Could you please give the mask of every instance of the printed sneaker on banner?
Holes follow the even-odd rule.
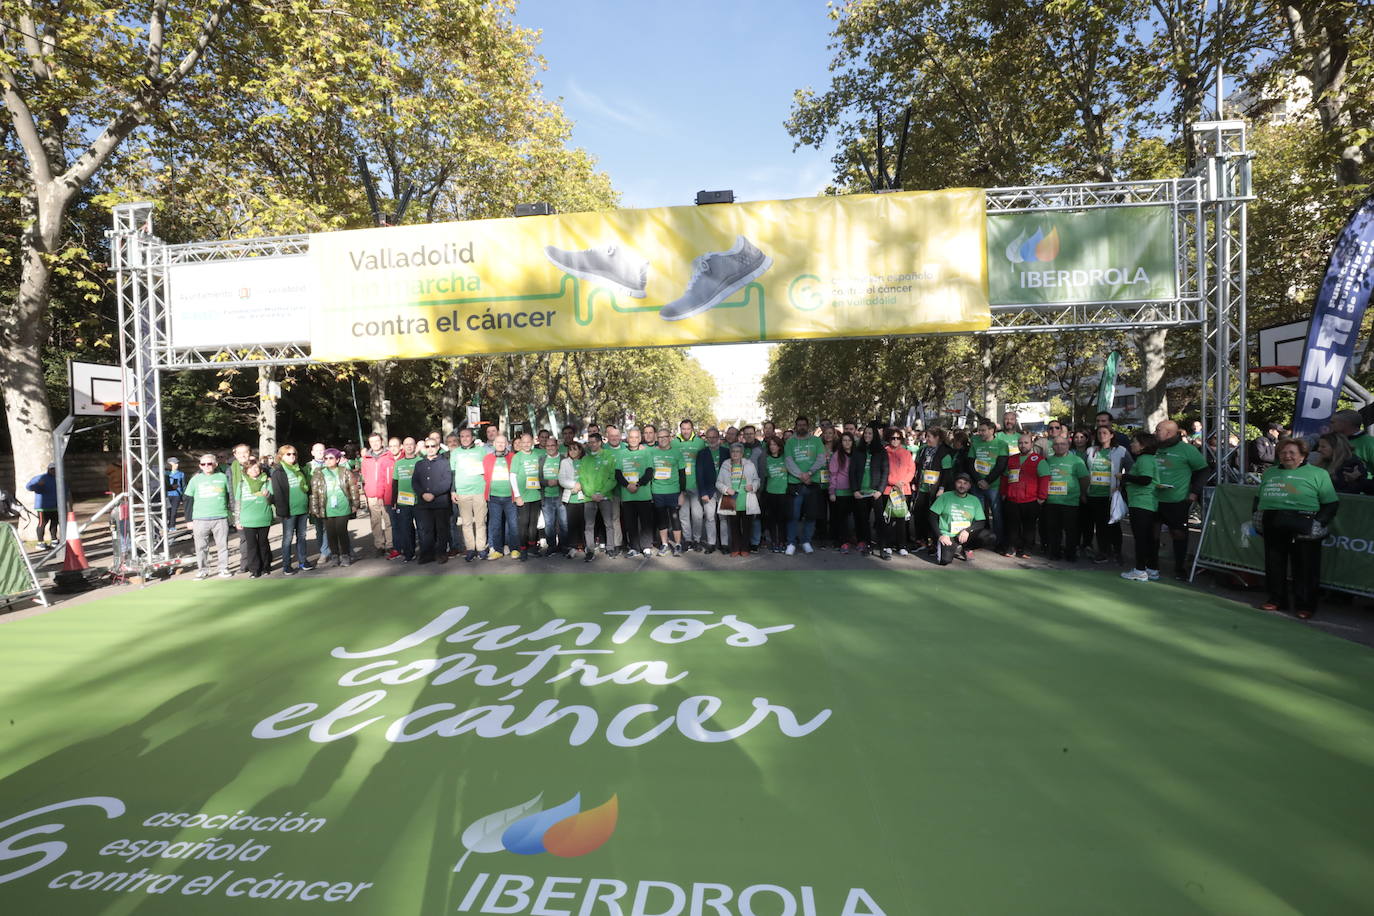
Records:
[[[661,309],[660,316],[667,321],[681,320],[704,312],[718,305],[771,268],[773,261],[743,236],[739,236],[730,250],[702,254],[695,259],[693,275],[684,294]]]
[[[566,250],[551,246],[545,246],[546,257],[558,268],[571,275],[590,281],[603,283],[634,298],[644,298],[646,294],[648,261],[637,254],[613,244],[581,250]]]

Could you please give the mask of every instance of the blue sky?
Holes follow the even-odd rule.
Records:
[[[825,187],[831,174],[830,150],[792,149],[792,139],[783,126],[795,90],[809,86],[821,92],[828,84],[830,22],[824,0],[692,0],[688,2],[580,0],[522,0],[517,17],[519,24],[544,32],[540,50],[549,65],[543,76],[546,97],[559,98],[575,125],[573,142],[596,156],[629,207],[691,204],[698,189],[733,189],[739,201],[812,196]]]

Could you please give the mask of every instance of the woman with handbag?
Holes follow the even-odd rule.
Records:
[[[1118,494],[1122,470],[1127,454],[1126,449],[1115,444],[1115,432],[1108,426],[1099,426],[1094,431],[1095,442],[1087,450],[1086,464],[1089,470],[1089,484],[1087,496],[1088,514],[1094,529],[1097,552],[1093,559],[1094,563],[1101,564],[1113,559],[1121,566],[1123,537],[1119,518],[1112,522],[1113,501],[1120,499]]]
[[[880,556],[885,560],[891,558],[894,546],[900,556],[909,556],[907,531],[910,526],[910,499],[912,492],[911,484],[915,474],[915,464],[912,456],[905,446],[903,434],[898,430],[892,430],[889,434],[886,452],[888,463],[888,475],[882,486],[877,508],[883,522],[878,528],[882,533],[883,548]]]
[[[360,510],[366,512],[366,502],[360,478],[344,464],[342,451],[331,448],[324,451],[323,466],[313,471],[309,494],[310,514],[323,522],[334,565],[350,566],[352,562],[351,543],[348,524],[353,515]]]
[[[730,445],[729,456],[719,467],[716,480],[716,489],[721,494],[717,507],[717,514],[728,518],[729,524],[731,557],[749,557],[750,536],[752,525],[749,517],[759,515],[758,491],[759,481],[754,463],[745,457],[743,443],[735,442]]]
[[[1291,594],[1299,619],[1310,619],[1315,613],[1319,591],[1321,543],[1339,507],[1338,497],[1329,474],[1321,468],[1304,464],[1309,449],[1305,441],[1291,438],[1280,441],[1277,448],[1278,465],[1265,471],[1254,505],[1254,526],[1265,542],[1265,570],[1269,599],[1260,609],[1274,611],[1285,609],[1289,602],[1289,571],[1291,565],[1292,581]]]

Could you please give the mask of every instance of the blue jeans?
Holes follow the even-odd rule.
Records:
[[[306,541],[308,530],[308,516],[304,514],[285,517],[281,519],[282,532],[281,555],[281,562],[283,570],[291,568],[292,546],[294,541],[297,566],[302,566],[307,562]]]
[[[518,548],[517,531],[517,513],[513,498],[509,496],[490,496],[488,500],[488,535],[489,549],[494,552],[504,552],[509,549]]]
[[[460,527],[460,516],[459,505],[456,503],[451,503],[450,519],[449,524],[449,550],[472,549],[470,545],[464,544]]]
[[[329,548],[327,536],[322,518],[316,518],[314,521],[314,527],[317,541],[319,545],[319,558],[322,560],[329,558],[332,554]]]
[[[762,536],[762,516],[757,514],[751,517],[751,532],[750,543],[751,547],[757,547],[760,545]]]
[[[414,560],[416,551],[416,534],[414,512],[414,506],[398,506],[390,509],[392,516],[393,546],[408,560]]]
[[[542,513],[544,524],[545,537],[548,551],[563,551],[569,547],[567,511],[566,505],[557,497],[549,497],[542,500]]]
[[[986,490],[975,488],[975,492],[982,503],[989,527],[993,530],[996,536],[996,543],[998,547],[1003,547],[1006,543],[1003,530],[1002,507],[1000,488],[990,488]]]
[[[811,514],[814,509],[808,510],[807,501],[809,497],[815,499],[809,492],[811,488],[806,485],[797,486],[796,492],[792,498],[792,503],[786,530],[788,542],[799,545],[803,543],[808,543],[813,539],[816,523],[815,519]]]

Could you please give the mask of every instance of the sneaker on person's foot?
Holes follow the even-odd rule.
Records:
[[[736,292],[766,272],[772,265],[772,259],[763,253],[742,235],[737,237],[734,247],[724,251],[710,252],[697,257],[693,263],[693,274],[683,295],[662,307],[659,317],[670,321],[681,320],[704,312],[722,303]]]
[[[905,548],[900,548],[897,552],[899,556],[906,557],[910,555],[908,550]]]
[[[682,557],[685,552],[684,546],[681,543],[672,545],[672,555],[675,557]]]
[[[883,548],[878,554],[879,558],[885,561],[890,561],[892,558],[892,550],[889,548]]]
[[[195,580],[204,580],[209,578],[210,574],[208,570],[201,569],[196,572],[194,576]]]
[[[504,552],[497,550],[490,550],[484,557],[484,559],[493,560],[498,560],[504,558]]]
[[[565,250],[550,246],[545,247],[546,256],[556,266],[571,275],[597,283],[601,283],[634,298],[644,298],[646,294],[648,261],[634,252],[613,244],[581,250]]]
[[[842,554],[848,554],[850,551],[850,545],[847,543],[845,543],[840,546],[839,551]]]
[[[636,558],[640,555],[637,550],[633,548],[628,548],[625,554],[626,558]]]
[[[814,553],[814,549],[813,545],[809,542],[804,542],[801,546],[804,553],[810,554]]]
[[[788,556],[793,556],[796,552],[796,545],[789,543],[783,552]]]
[[[224,579],[228,579],[233,577],[233,573],[226,569],[227,570],[221,570],[218,574],[218,578]]]
[[[1132,581],[1149,581],[1149,575],[1145,570],[1139,569],[1131,569],[1120,574],[1121,578]]]
[[[510,558],[518,560],[524,559],[521,551],[517,549],[512,549],[509,554]]]
[[[1149,581],[1155,581],[1160,578],[1160,574],[1158,570],[1154,569],[1148,569],[1148,567],[1146,571]]]
[[[658,549],[658,555],[661,557],[669,555],[671,551],[669,545],[663,543]]]
[[[400,551],[393,548],[386,553],[386,559],[391,560],[399,559],[402,555]]]

